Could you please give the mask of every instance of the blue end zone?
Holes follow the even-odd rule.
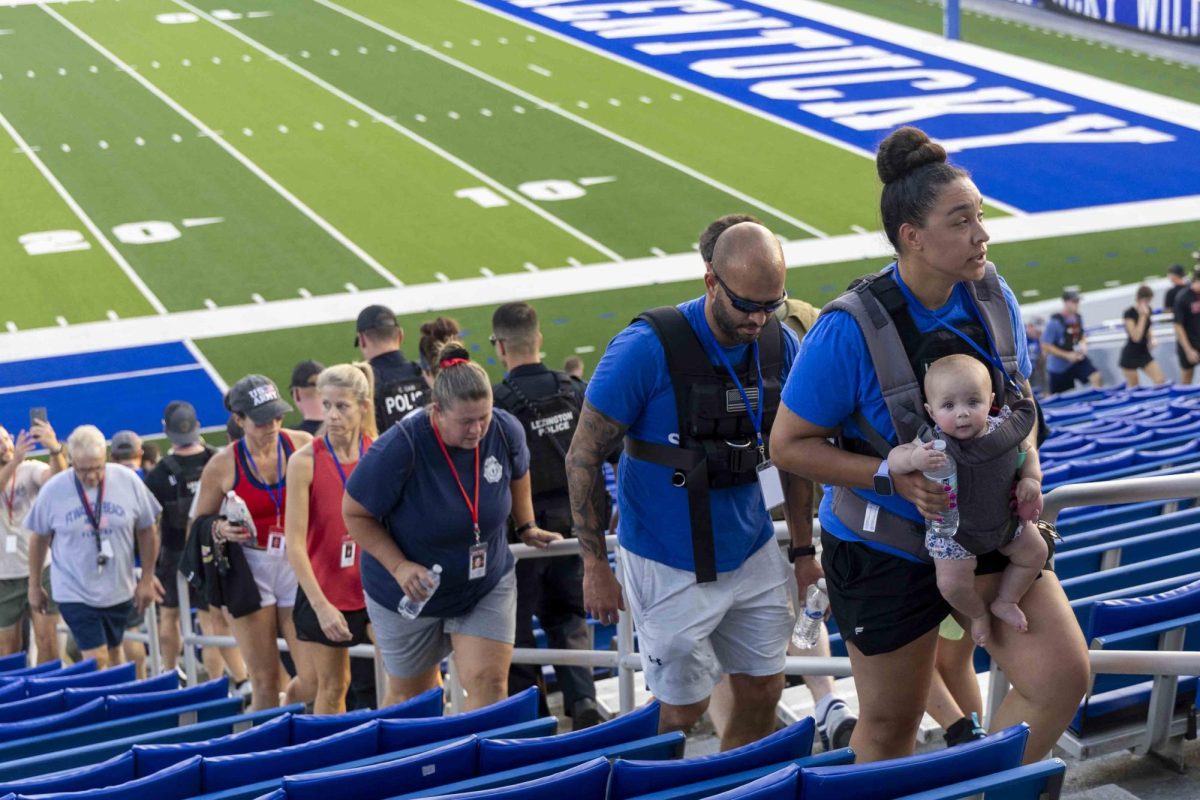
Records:
[[[62,441],[80,424],[95,424],[107,437],[124,428],[146,436],[159,436],[162,432],[162,413],[169,402],[182,399],[194,404],[201,427],[223,426],[227,416],[222,400],[223,392],[182,342],[164,344],[0,364],[0,421],[13,435],[29,426],[29,408],[46,406],[49,420]]]
[[[940,41],[924,50],[803,17],[788,0],[727,0],[718,4],[619,4],[598,0],[474,0],[485,5],[661,73],[871,153],[890,131],[908,123],[922,128],[946,147],[954,162],[970,170],[984,195],[1022,210],[1034,212],[1189,196],[1200,186],[1200,131],[1155,117],[1147,101],[1134,101],[1144,114],[1113,104],[1071,94],[1071,86],[1039,78],[1027,80],[978,63],[944,57]]]

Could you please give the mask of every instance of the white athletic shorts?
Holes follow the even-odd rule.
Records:
[[[248,548],[242,548],[248,565],[257,585],[260,597],[260,606],[265,607],[274,605],[280,608],[290,608],[294,606],[298,582],[297,578],[288,558],[285,554],[273,555],[267,551]]]
[[[624,596],[635,623],[646,682],[656,699],[671,705],[687,705],[707,698],[724,673],[770,676],[781,672],[785,665],[786,647],[796,619],[789,587],[793,573],[773,538],[752,554],[737,570],[718,573],[717,581],[698,585],[695,573],[668,566],[622,549],[619,556]]]

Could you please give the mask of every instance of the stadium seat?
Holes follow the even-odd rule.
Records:
[[[31,794],[54,793],[83,791],[99,787],[116,785],[128,782],[138,777],[134,754],[127,751],[98,764],[79,768],[69,769],[49,774],[0,783],[0,796],[10,793],[17,794]]]
[[[1179,576],[1193,577],[1200,572],[1200,548],[1177,554],[1119,567],[1097,573],[1066,579],[1061,584],[1069,599],[1091,596],[1109,591]]]
[[[28,654],[24,651],[10,655],[0,657],[0,675],[11,670],[21,669],[27,666]]]
[[[135,744],[131,751],[135,757],[135,777],[153,773],[196,755],[210,757],[279,749],[291,745],[291,725],[294,717],[290,714],[284,714],[257,726],[231,734],[199,741],[171,744]]]
[[[758,741],[725,752],[668,762],[655,761],[649,762],[621,759],[614,763],[609,790],[609,800],[619,800],[701,782],[727,775],[770,766],[806,757],[811,754],[815,731],[815,724],[812,718],[805,718]]]
[[[500,788],[473,792],[434,795],[444,800],[563,800],[566,796],[573,800],[605,800],[610,768],[608,760],[601,757],[551,776]]]
[[[450,717],[428,719],[386,720],[380,721],[380,751],[393,751],[461,737],[481,731],[534,720],[538,712],[538,690],[534,686],[515,695],[484,708]]]
[[[147,797],[157,800],[185,800],[198,794],[201,790],[204,778],[202,758],[195,757],[161,772],[118,785],[75,792],[45,793],[30,795],[16,795],[15,800],[141,800]]]
[[[830,751],[720,776],[692,783],[659,790],[648,794],[634,796],[628,800],[698,800],[742,786],[791,765],[803,768],[854,764],[854,753],[849,747],[838,750]],[[666,761],[661,763],[665,768],[677,762]],[[614,765],[620,764],[623,760],[618,760]]]
[[[24,679],[19,679],[0,686],[0,703],[12,702],[18,700],[26,698],[25,684]]]
[[[319,739],[375,719],[441,718],[444,710],[444,691],[439,687],[422,693],[401,703],[378,709],[363,709],[336,715],[298,715],[292,718],[291,743],[298,744]]]
[[[349,730],[336,733],[322,739],[272,750],[204,758],[204,781],[202,793],[210,794],[292,774],[340,764],[365,756],[374,755],[378,752],[378,721],[370,721]]]
[[[790,765],[736,788],[712,796],[712,800],[797,800],[800,785],[799,780],[801,768],[795,765]]]
[[[6,682],[20,678],[40,676],[80,674],[96,671],[96,663],[94,659],[87,659],[65,667],[60,660],[54,660],[34,666],[9,671],[0,675],[0,682]]]
[[[984,776],[1021,766],[1030,727],[1023,723],[993,734],[983,739],[949,748],[902,758],[854,765],[808,768],[800,770],[801,797],[805,800],[841,800],[852,797],[856,800],[889,800],[905,793],[912,793]]]
[[[1065,775],[1066,764],[1060,759],[1054,758],[1033,764],[999,772],[992,775],[952,784],[897,798],[894,800],[957,800],[979,796],[1008,800],[1059,800]]]
[[[59,691],[35,697],[0,703],[0,723],[22,721],[61,713],[70,709],[66,703],[65,691]]]
[[[1200,525],[1200,509],[1191,508],[1129,521],[1119,520],[1110,524],[1092,524],[1087,530],[1078,530],[1068,531],[1056,548],[1056,552],[1061,554],[1088,547],[1109,543],[1118,543],[1122,540],[1146,534],[1192,526]],[[1061,526],[1058,531],[1063,532]]]
[[[1055,557],[1055,571],[1060,580],[1096,573],[1100,571],[1107,558],[1117,559],[1109,568],[1136,563],[1184,552],[1200,538],[1200,524],[1171,530],[1160,531],[1067,551]]]
[[[659,719],[659,703],[652,702],[629,713],[587,729],[545,737],[513,740],[495,739],[480,741],[478,747],[478,773],[484,775],[514,769],[567,756],[657,736]]]
[[[76,707],[96,697],[106,696],[145,694],[179,690],[179,678],[178,673],[172,671],[153,678],[106,686],[94,687],[68,688],[63,690],[68,708]]]
[[[115,667],[83,674],[61,675],[30,677],[26,682],[27,692],[30,697],[70,688],[101,686],[109,686],[136,680],[136,666],[131,661]]]

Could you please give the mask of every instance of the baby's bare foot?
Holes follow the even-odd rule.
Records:
[[[994,615],[1001,620],[1018,631],[1025,632],[1028,630],[1028,625],[1027,618],[1016,603],[1011,602],[1007,602],[997,599],[991,605],[991,610]]]
[[[979,617],[973,618],[970,621],[971,637],[977,646],[986,647],[990,633],[990,615],[985,613]]]

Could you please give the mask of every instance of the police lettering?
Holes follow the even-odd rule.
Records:
[[[574,412],[565,411],[548,417],[534,419],[530,423],[530,430],[540,436],[553,435],[570,431],[575,419]]]

